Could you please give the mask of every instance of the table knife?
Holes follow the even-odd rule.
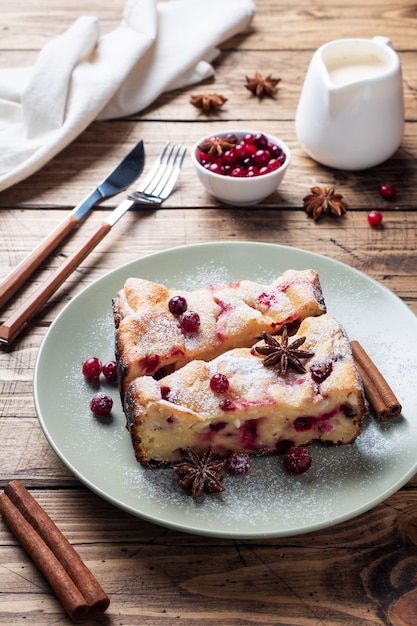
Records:
[[[108,233],[111,229],[130,208],[135,205],[135,201],[128,197],[118,205],[102,223],[96,228],[83,245],[66,258],[63,264],[56,269],[28,298],[0,327],[0,344],[6,344],[10,346],[21,331],[32,318],[41,308],[69,276]]]
[[[140,141],[94,190],[72,210],[70,214],[27,256],[6,276],[0,284],[0,308],[8,301],[55,248],[79,223],[98,202],[117,194],[124,190],[136,180],[143,170],[145,158],[143,141]]]

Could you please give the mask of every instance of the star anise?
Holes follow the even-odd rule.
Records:
[[[273,336],[265,332],[262,334],[266,345],[262,346],[256,346],[255,349],[260,355],[266,355],[262,363],[266,366],[277,366],[279,372],[285,375],[289,367],[300,373],[305,373],[305,368],[300,359],[304,359],[313,356],[313,352],[297,349],[305,342],[306,337],[300,337],[296,339],[290,344],[288,342],[288,334],[287,327],[285,324],[283,327],[280,341],[278,336]]]
[[[204,93],[191,96],[190,101],[193,106],[202,110],[207,113],[213,112],[218,110],[227,102],[227,98],[222,95],[213,93]]]
[[[259,72],[256,72],[254,76],[250,77],[246,76],[246,82],[245,87],[255,95],[259,98],[263,98],[265,96],[273,97],[276,91],[277,86],[281,79],[279,78],[273,78],[271,74],[264,78]]]
[[[225,152],[232,149],[236,144],[237,138],[233,136],[229,136],[225,138],[221,138],[217,136],[213,136],[206,140],[198,146],[199,150],[211,156],[221,156]]]
[[[334,189],[330,188],[323,188],[316,186],[311,188],[311,194],[309,194],[303,198],[304,206],[306,213],[312,216],[315,221],[319,220],[324,213],[325,213],[339,217],[346,213],[347,208],[342,195],[336,194]]]
[[[222,473],[226,460],[216,459],[210,447],[201,457],[190,448],[187,448],[185,459],[174,466],[174,470],[180,477],[179,486],[184,489],[191,488],[191,493],[194,499],[199,498],[204,491],[211,493],[215,493],[224,491],[224,487],[221,483],[223,479]]]

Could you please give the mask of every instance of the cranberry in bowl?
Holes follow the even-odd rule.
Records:
[[[266,133],[249,130],[232,130],[209,134],[197,142],[192,149],[191,156],[198,178],[205,188],[219,200],[224,203],[237,206],[248,206],[257,204],[273,193],[280,186],[291,159],[290,150],[286,144],[278,138]]]

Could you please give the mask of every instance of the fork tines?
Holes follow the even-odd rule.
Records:
[[[144,180],[135,191],[129,194],[128,198],[136,203],[161,204],[171,193],[179,176],[183,163],[186,152],[186,148],[182,148],[182,146],[174,144],[171,147],[169,141],[164,147]]]

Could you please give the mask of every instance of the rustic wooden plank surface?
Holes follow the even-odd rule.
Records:
[[[417,237],[417,87],[416,8],[414,0],[332,2],[257,0],[257,12],[250,32],[225,43],[216,64],[216,77],[205,84],[163,95],[145,111],[126,119],[94,123],[35,175],[0,193],[0,280],[91,190],[140,137],[144,138],[149,164],[166,139],[190,144],[218,127],[259,128],[282,136],[291,147],[293,160],[282,187],[257,208],[239,209],[222,206],[199,186],[188,158],[178,188],[161,210],[130,211],[26,328],[12,349],[0,349],[0,487],[17,477],[29,488],[78,550],[111,597],[111,608],[105,617],[94,622],[116,626],[162,626],[203,624],[309,626],[375,625],[410,626],[417,623],[416,477],[395,494],[369,512],[338,526],[297,537],[238,541],[186,535],[141,520],[115,508],[83,487],[56,456],[42,433],[34,410],[32,377],[39,347],[52,321],[72,298],[101,275],[131,260],[175,246],[212,241],[254,241],[284,244],[323,254],[367,273],[399,296],[417,313],[416,241]],[[388,35],[402,58],[406,122],[403,143],[395,156],[381,166],[360,173],[342,172],[319,166],[305,156],[295,136],[294,116],[304,76],[313,51],[327,40],[349,36]],[[124,0],[82,3],[76,0],[16,0],[12,3],[0,0],[1,26],[0,67],[19,67],[34,63],[40,48],[82,14],[98,15],[103,34],[119,24]],[[14,626],[30,619],[34,625],[71,624],[44,580],[4,525],[0,522],[0,624]],[[51,271],[71,253],[119,201],[114,198],[103,203],[70,238],[51,255],[18,296],[0,312],[3,321]],[[344,219],[313,222],[303,212],[302,199],[313,184],[333,185],[345,196],[349,209]],[[276,98],[259,101],[244,88],[245,77],[259,70],[281,78]],[[207,118],[189,104],[191,93],[220,92],[229,99],[220,113]],[[394,202],[383,201],[377,190],[382,182],[396,183],[399,192]],[[384,212],[383,228],[371,230],[365,218],[372,207]]]

